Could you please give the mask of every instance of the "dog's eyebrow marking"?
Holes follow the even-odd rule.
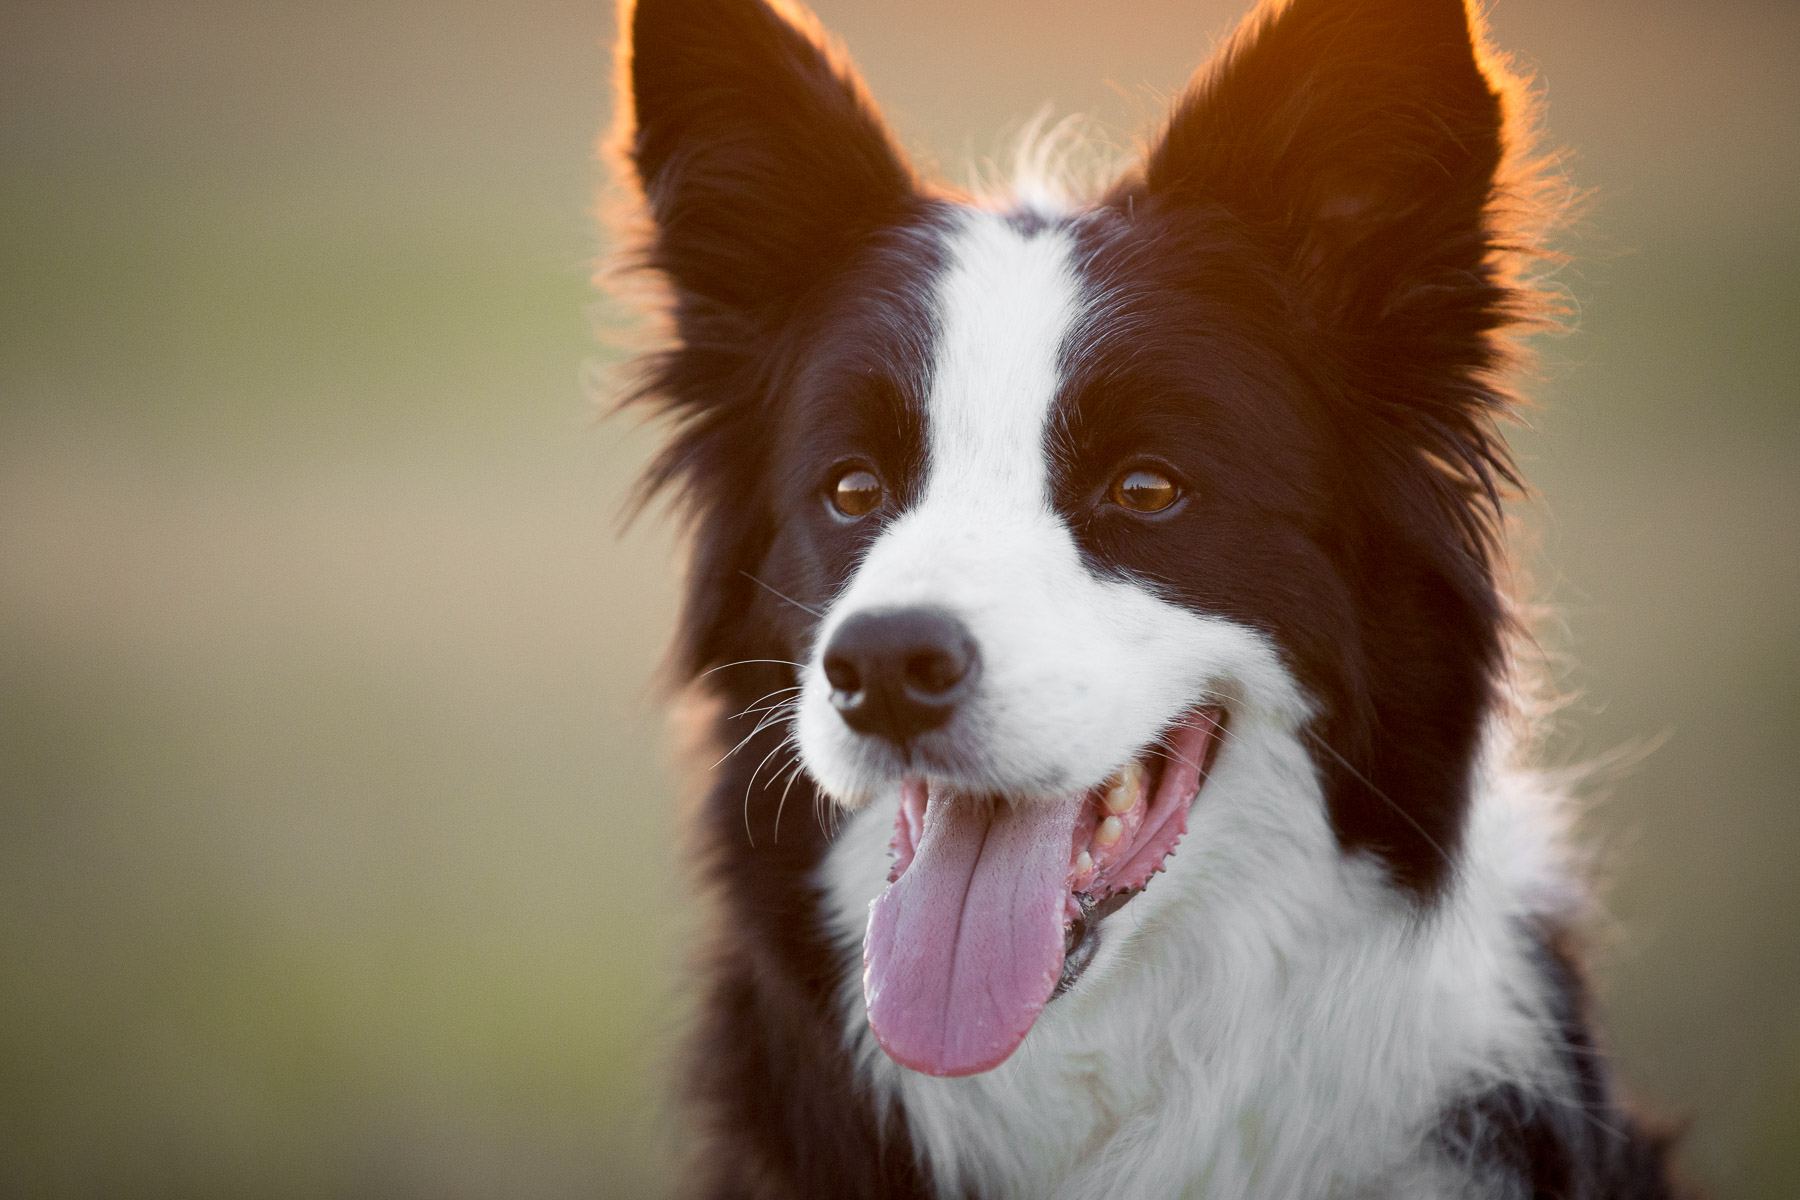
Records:
[[[999,213],[969,210],[946,242],[948,266],[937,288],[939,347],[927,409],[928,463],[926,498],[975,505],[972,516],[1003,506],[1012,511],[1042,512],[1050,505],[1045,430],[1060,381],[1061,350],[1080,314],[1081,290],[1072,238],[1058,226],[1040,225],[1028,230]]]

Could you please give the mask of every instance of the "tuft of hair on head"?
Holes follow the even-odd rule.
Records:
[[[1095,201],[1125,170],[1126,153],[1101,122],[1081,112],[1055,118],[1048,102],[1014,131],[1002,136],[1000,153],[971,163],[968,187],[971,200],[990,208],[1027,214],[1045,220],[1055,220]]]

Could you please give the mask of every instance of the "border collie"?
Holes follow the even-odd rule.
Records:
[[[620,149],[642,197],[641,265],[666,284],[672,335],[636,389],[673,427],[646,485],[679,491],[693,531],[678,670],[720,704],[709,732],[725,750],[699,829],[720,912],[692,1054],[692,1094],[704,1130],[693,1194],[717,1197],[1651,1197],[1671,1195],[1664,1142],[1623,1111],[1597,1049],[1569,933],[1584,910],[1555,781],[1528,768],[1531,703],[1506,584],[1501,499],[1519,484],[1499,431],[1516,335],[1549,311],[1521,271],[1536,213],[1526,97],[1464,0],[1295,0],[1258,9],[1183,97],[1137,165],[1089,196],[1022,178],[1000,196],[965,196],[914,178],[848,65],[804,13],[779,0],[625,0]]]

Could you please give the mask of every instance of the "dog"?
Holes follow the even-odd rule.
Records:
[[[719,916],[690,1054],[698,1149],[691,1194],[710,1197],[1672,1197],[1668,1138],[1635,1119],[1618,1098],[1591,1022],[1575,934],[1587,905],[1565,826],[1565,787],[1530,765],[1536,689],[1507,567],[1502,499],[1523,487],[1501,434],[1520,335],[1553,315],[1529,275],[1542,215],[1529,97],[1464,0],[1290,0],[1259,7],[1177,103],[1139,161],[1090,195],[1028,171],[995,196],[964,196],[914,177],[853,71],[806,13],[780,0],[630,0],[621,12],[621,154],[642,213],[635,263],[665,285],[671,340],[646,358],[627,402],[653,405],[671,430],[644,486],[678,495],[692,533],[677,673],[719,705],[708,734],[726,754],[696,830]]]

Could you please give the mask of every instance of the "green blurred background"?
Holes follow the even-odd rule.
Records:
[[[8,1196],[640,1197],[666,1186],[677,1119],[661,1098],[697,914],[682,883],[672,753],[654,680],[675,599],[671,531],[653,521],[617,537],[620,497],[655,436],[624,421],[595,424],[588,397],[622,317],[591,291],[593,138],[607,118],[611,9],[599,3],[38,1],[0,11],[0,1192]],[[1496,0],[1497,38],[1538,70],[1574,183],[1597,191],[1560,280],[1580,304],[1577,334],[1545,343],[1539,407],[1515,442],[1546,503],[1527,508],[1575,702],[1554,751],[1561,762],[1666,738],[1589,813],[1615,917],[1600,974],[1616,1052],[1636,1089],[1694,1120],[1689,1159],[1721,1197],[1800,1196],[1800,807],[1794,803],[1800,664],[1800,14],[1785,0]],[[957,176],[1042,103],[1098,115],[1128,141],[1237,17],[1238,0],[820,1],[911,148]]]

